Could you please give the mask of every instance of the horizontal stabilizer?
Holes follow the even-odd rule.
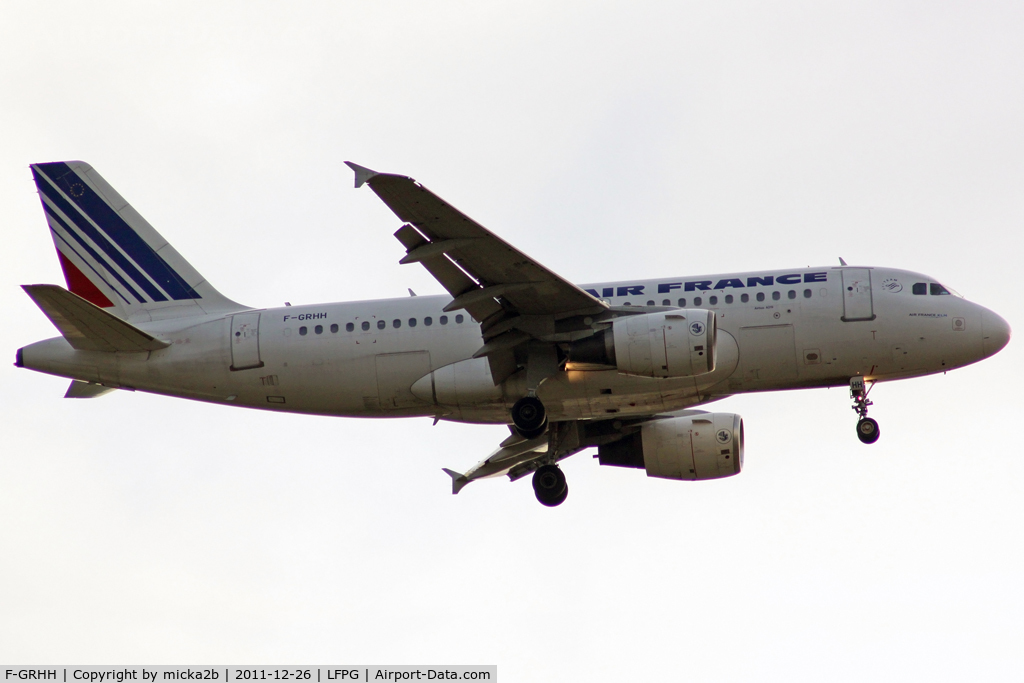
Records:
[[[452,492],[455,496],[465,485],[469,483],[469,480],[462,474],[446,468],[441,469],[452,478]]]
[[[26,285],[22,287],[65,338],[73,348],[85,351],[118,352],[139,352],[152,351],[168,347],[169,343],[157,339],[75,294],[55,285]]]
[[[117,389],[105,386],[95,383],[73,380],[69,386],[64,398],[95,398],[112,392]]]

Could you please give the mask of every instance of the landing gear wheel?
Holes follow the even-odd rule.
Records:
[[[511,417],[517,432],[525,438],[530,439],[535,438],[543,434],[547,427],[547,420],[546,411],[541,401],[532,395],[520,399],[512,406]]]
[[[873,418],[862,418],[857,425],[857,434],[860,441],[866,444],[871,444],[877,441],[880,435],[878,423]]]
[[[556,507],[566,500],[568,493],[568,488],[564,474],[557,465],[544,465],[536,470],[533,477],[533,487],[537,498],[540,503],[548,507]]]
[[[860,418],[857,425],[857,435],[862,443],[871,444],[877,441],[880,435],[878,423],[873,419],[867,417],[868,409],[873,403],[867,396],[874,384],[873,380],[868,387],[866,382],[862,376],[855,376],[850,379],[850,396],[854,403],[853,408]]]

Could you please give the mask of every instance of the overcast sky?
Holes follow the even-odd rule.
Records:
[[[397,218],[367,189],[356,191],[343,160],[414,177],[547,267],[577,282],[836,264],[837,260],[923,271],[1024,328],[1020,287],[1024,180],[1024,5],[1018,2],[743,3],[435,2],[12,2],[0,21],[0,205],[2,209],[0,369],[0,663],[322,663],[497,664],[503,681],[652,680],[657,676],[705,681],[1009,680],[1024,668],[1024,460],[1017,430],[1023,412],[1020,340],[994,358],[950,374],[878,386],[872,395],[883,436],[873,447],[858,442],[845,389],[732,397],[716,405],[746,419],[746,469],[736,478],[706,482],[650,481],[642,471],[599,467],[587,451],[565,461],[571,496],[556,510],[538,505],[527,480],[479,482],[453,497],[443,466],[464,472],[508,433],[501,427],[278,415],[121,391],[95,400],[63,400],[67,381],[12,367],[16,348],[56,333],[17,285],[63,282],[27,165],[78,158],[90,163],[226,296],[256,307],[443,292],[421,267],[398,265]]]

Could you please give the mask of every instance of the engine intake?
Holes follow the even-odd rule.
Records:
[[[646,469],[647,476],[683,480],[702,480],[722,478],[737,474],[742,470],[744,449],[743,421],[739,415],[726,413],[699,413],[691,415],[654,421],[643,424],[640,430],[616,442],[599,446],[598,457],[601,465],[640,468]]]
[[[569,362],[614,366],[623,374],[657,378],[695,376],[712,372],[715,368],[715,355],[717,332],[716,312],[702,309],[679,309],[671,311],[624,317],[613,321],[611,328],[574,343],[569,350]]]

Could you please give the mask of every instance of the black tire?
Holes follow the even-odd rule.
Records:
[[[877,422],[871,418],[862,418],[857,425],[857,433],[858,437],[862,443],[869,444],[875,443],[878,439],[880,435],[880,430]]]
[[[516,432],[525,439],[533,439],[543,435],[547,431],[548,423],[546,419],[545,419],[544,423],[537,429],[526,431],[516,428]]]
[[[543,505],[547,507],[555,507],[560,505],[567,499],[569,487],[566,485],[562,490],[561,494],[551,499],[543,498],[543,500],[539,494],[537,494],[538,501]]]
[[[556,465],[543,465],[535,470],[532,481],[533,487],[536,491],[558,491],[566,485],[566,479],[561,469]]]
[[[551,507],[559,505],[566,499],[568,489],[564,473],[555,465],[544,465],[536,470],[533,477],[533,486],[537,500],[546,506]]]
[[[511,417],[513,424],[519,433],[525,436],[529,433],[534,433],[538,436],[543,433],[547,420],[546,411],[541,401],[535,397],[527,396],[516,401],[511,410]]]

